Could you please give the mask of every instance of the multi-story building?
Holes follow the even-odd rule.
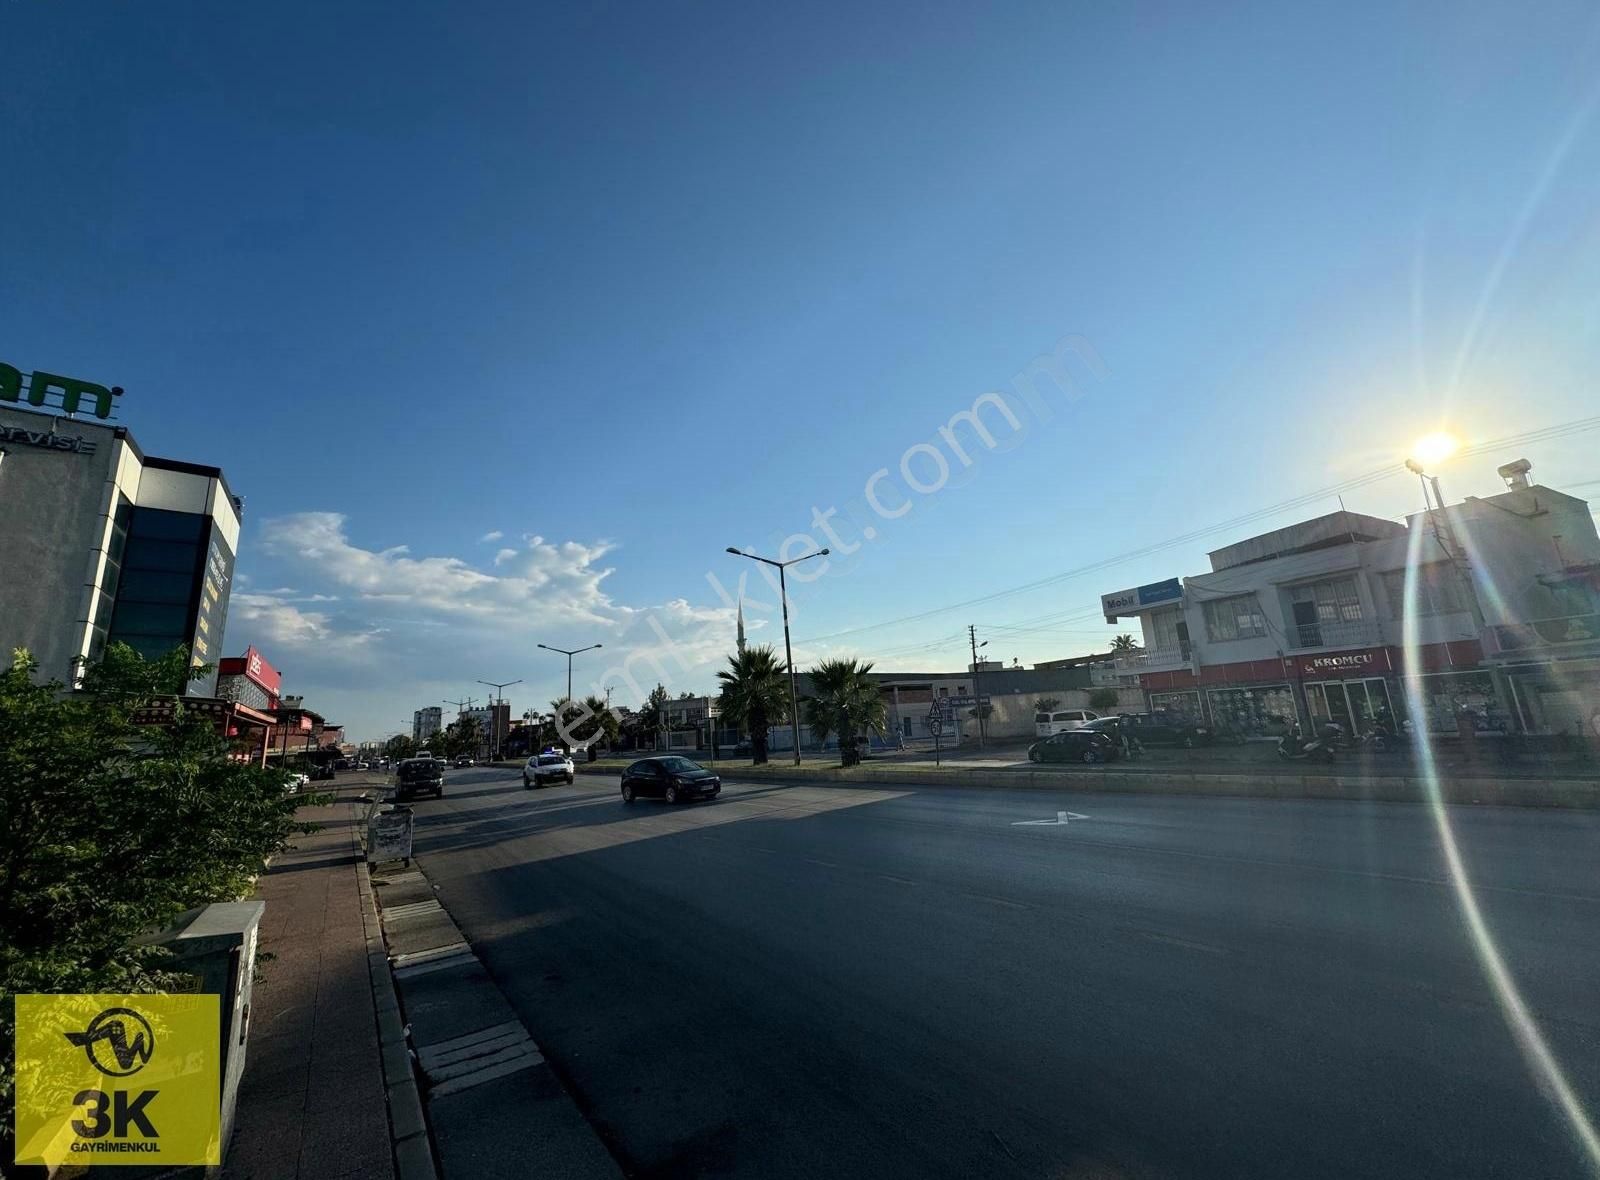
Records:
[[[1210,553],[1210,572],[1102,596],[1107,622],[1136,617],[1143,632],[1143,650],[1118,656],[1119,672],[1138,678],[1152,708],[1186,714],[1258,736],[1273,735],[1293,723],[1338,722],[1350,732],[1407,715],[1405,679],[1415,675],[1421,715],[1410,720],[1434,731],[1579,732],[1600,722],[1600,543],[1586,501],[1528,482],[1526,462],[1502,467],[1508,491],[1413,514],[1403,523],[1342,511],[1253,537]]]
[[[98,660],[108,641],[124,641],[150,659],[187,645],[195,664],[214,665],[219,658],[240,526],[240,505],[219,468],[145,455],[126,428],[81,417],[88,403],[71,391],[100,388],[36,373],[26,389],[16,368],[0,364],[0,497],[7,507],[0,515],[0,568],[16,575],[0,578],[0,650],[27,647],[46,676],[72,683],[82,662]],[[214,692],[214,674],[187,686],[186,695],[203,698]],[[103,391],[103,412],[110,413],[111,391]]]
[[[414,717],[412,739],[419,746],[424,746],[434,738],[443,727],[441,706],[430,706],[414,711]]]

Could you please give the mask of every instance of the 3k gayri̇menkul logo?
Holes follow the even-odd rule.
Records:
[[[83,1032],[67,1032],[63,1034],[72,1045],[83,1048],[88,1059],[101,1073],[115,1077],[126,1077],[138,1072],[149,1062],[155,1046],[154,1034],[147,1020],[134,1009],[123,1007],[112,1007],[102,1011],[93,1018]]]

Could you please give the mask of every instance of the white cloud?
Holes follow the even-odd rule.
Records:
[[[480,543],[492,543],[502,540],[504,533],[500,530],[493,530],[486,533],[478,539]]]
[[[253,641],[273,658],[273,648],[283,649],[285,679],[309,697],[316,695],[350,724],[392,731],[398,720],[440,694],[454,697],[480,677],[525,678],[528,703],[543,704],[565,688],[565,661],[535,648],[540,641],[572,646],[599,641],[605,649],[578,658],[573,688],[579,695],[613,686],[617,703],[633,703],[661,678],[675,691],[705,689],[734,643],[733,607],[695,605],[682,598],[637,606],[616,601],[606,588],[614,546],[609,542],[548,541],[535,533],[497,551],[487,571],[454,557],[413,556],[406,545],[367,549],[352,542],[342,513],[308,512],[264,520],[254,550],[274,565],[276,576],[306,592],[235,594],[227,642],[232,650]]]

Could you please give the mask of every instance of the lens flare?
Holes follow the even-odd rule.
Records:
[[[1416,440],[1411,449],[1410,457],[1415,460],[1425,469],[1430,469],[1449,458],[1459,447],[1459,441],[1451,433],[1440,431],[1427,434]]]
[[[1504,1021],[1532,1077],[1563,1117],[1596,1176],[1600,1176],[1600,1136],[1528,1007],[1479,906],[1440,787],[1421,680],[1417,571],[1421,556],[1421,530],[1412,529],[1408,547],[1402,624],[1407,708],[1413,723],[1413,747],[1458,909],[1478,963],[1491,988]]]

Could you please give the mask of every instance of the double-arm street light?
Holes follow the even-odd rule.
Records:
[[[603,644],[598,643],[577,649],[570,650],[557,648],[539,642],[536,647],[567,656],[567,681],[566,696],[563,704],[570,703],[572,699],[572,657],[583,652],[602,648]]]
[[[476,682],[496,689],[497,697],[490,700],[490,737],[489,744],[491,761],[498,761],[499,747],[498,719],[499,715],[497,704],[504,705],[503,688],[522,683],[521,679],[500,683],[481,680]]]
[[[830,550],[826,548],[786,561],[770,559],[729,546],[726,550],[729,554],[745,557],[777,568],[779,571],[786,658],[790,679],[792,736],[794,747],[794,761],[796,766],[801,764],[797,695],[796,671],[793,663],[787,605],[785,571],[787,567],[816,557],[829,555]]]

